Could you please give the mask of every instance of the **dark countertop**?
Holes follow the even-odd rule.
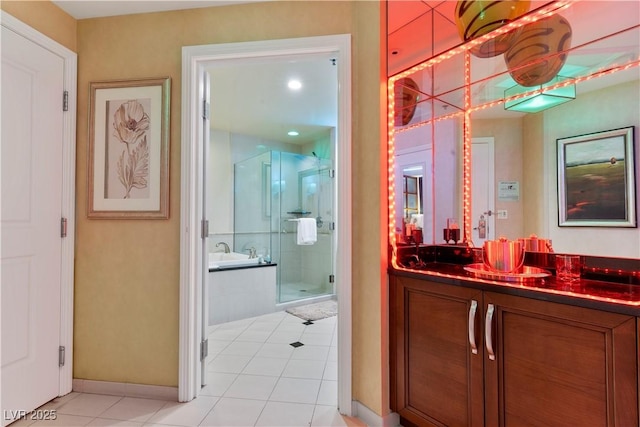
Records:
[[[217,272],[235,270],[258,268],[275,266],[278,264],[276,263],[260,263],[262,264],[243,265],[235,266],[231,266],[219,268],[209,268],[209,272]]]
[[[398,268],[390,267],[389,274],[442,283],[475,288],[485,291],[497,292],[571,305],[608,311],[636,316],[640,316],[640,286],[633,284],[629,284],[595,280],[581,278],[579,282],[567,284],[556,279],[552,273],[547,277],[521,282],[514,282],[498,280],[490,280],[478,277],[472,272],[465,270],[465,265],[440,262],[430,262],[421,265],[419,270],[407,268]]]

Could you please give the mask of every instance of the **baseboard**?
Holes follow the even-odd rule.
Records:
[[[172,401],[178,401],[178,388],[174,387],[151,385],[128,383],[101,381],[81,379],[73,379],[73,384],[72,388],[74,392],[134,397],[156,399]]]
[[[383,417],[379,415],[358,401],[352,401],[352,414],[370,427],[395,427],[399,426],[399,418],[398,414],[394,412],[390,413]]]

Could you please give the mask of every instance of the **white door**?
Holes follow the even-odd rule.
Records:
[[[475,247],[482,247],[485,240],[495,240],[495,216],[494,197],[495,193],[494,172],[494,142],[493,138],[474,138],[472,141],[472,159],[471,164],[472,174],[472,191],[471,224],[472,228],[471,239]]]
[[[32,410],[59,395],[59,365],[61,278],[61,240],[63,125],[62,101],[64,64],[63,59],[3,26],[1,36],[2,65],[1,70],[2,103],[1,156],[1,328],[2,340],[1,361],[3,426],[22,410]]]

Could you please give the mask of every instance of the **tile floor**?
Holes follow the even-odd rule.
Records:
[[[47,404],[39,409],[56,409],[56,421],[33,421],[21,420],[11,424],[12,427],[53,425],[69,427],[80,426],[270,426],[278,427],[291,426],[365,426],[359,419],[341,416],[337,411],[337,378],[336,317],[319,320],[310,325],[304,325],[302,320],[284,311],[210,327],[209,339],[208,382],[198,398],[186,403],[171,402],[160,400],[72,392]],[[289,345],[297,342],[305,344],[297,347]]]

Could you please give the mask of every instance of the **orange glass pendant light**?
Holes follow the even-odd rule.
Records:
[[[535,22],[525,25],[515,37],[511,46],[505,53],[504,58],[511,77],[521,86],[530,87],[544,84],[552,80],[562,68],[567,58],[567,50],[571,47],[572,30],[568,21],[560,15],[554,15]]]
[[[395,106],[395,126],[404,126],[410,123],[415,113],[417,105],[419,93],[419,86],[413,79],[405,77],[396,81],[394,86]]]
[[[481,36],[507,24],[529,11],[530,1],[524,0],[491,1],[471,0],[458,0],[455,11],[455,19],[460,37],[465,42]],[[512,40],[520,29],[498,36],[491,40],[474,47],[470,50],[473,55],[482,58],[497,56],[505,52],[511,45]]]

